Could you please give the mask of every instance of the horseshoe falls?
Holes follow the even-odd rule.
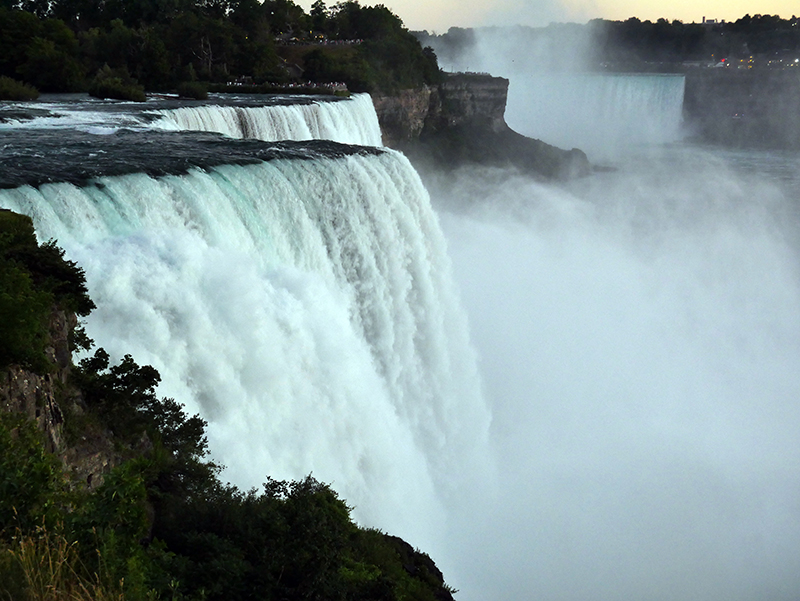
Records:
[[[633,147],[676,142],[682,138],[683,104],[685,81],[684,75],[655,74],[529,73],[512,79],[508,102],[509,125],[525,134],[564,148],[579,147],[596,160],[613,158]]]
[[[226,164],[226,158],[270,144],[213,138],[216,163],[154,176],[154,167],[173,169],[154,151],[141,152],[146,140],[175,162],[207,143],[207,134],[157,131],[100,134],[59,132],[51,152],[22,127],[3,152],[17,156],[1,165],[7,175],[29,155],[46,164],[38,181],[58,180],[65,167],[86,174],[115,152],[128,157],[126,174],[93,176],[81,184],[54,181],[37,186],[23,185],[0,190],[0,207],[31,215],[41,240],[54,238],[85,271],[90,293],[98,308],[87,320],[86,332],[116,360],[129,353],[141,364],[152,364],[162,375],[159,395],[172,397],[207,420],[212,458],[226,466],[223,476],[244,489],[260,485],[267,477],[299,478],[310,473],[333,486],[354,508],[354,517],[362,523],[396,533],[435,556],[443,547],[448,505],[485,473],[489,421],[464,314],[453,281],[445,241],[425,188],[404,155],[391,150],[320,142],[278,146],[278,155],[244,164]],[[357,120],[363,99],[330,104],[353,107]],[[381,134],[370,121],[358,127],[374,136]],[[294,115],[296,106],[275,109]]]

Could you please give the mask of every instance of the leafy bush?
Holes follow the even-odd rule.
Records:
[[[29,530],[49,518],[53,518],[61,491],[61,469],[55,457],[45,452],[40,433],[35,428],[33,424],[22,415],[0,412],[0,534],[9,535],[18,529]]]
[[[0,313],[3,317],[0,321],[0,367],[14,363],[18,363],[39,371],[46,371],[48,367],[44,353],[48,337],[48,322],[53,300],[51,295],[35,289],[28,272],[9,262],[0,261]]]
[[[17,81],[6,76],[0,76],[0,100],[10,100],[15,101],[34,100],[38,98],[39,92],[33,86]]]
[[[81,361],[73,376],[73,380],[81,388],[86,404],[104,420],[106,425],[120,441],[132,444],[144,433],[164,447],[173,459],[184,461],[196,461],[207,453],[205,430],[206,422],[197,416],[187,417],[183,411],[183,406],[169,398],[159,399],[154,391],[161,378],[157,370],[150,366],[140,366],[127,354],[118,365],[111,366],[108,353],[100,347],[93,356]]]
[[[102,99],[107,99],[107,98],[140,102],[146,101],[146,98],[143,87],[137,83],[135,79],[131,78],[126,69],[118,69],[112,70],[108,65],[104,65],[98,72],[89,87],[89,94],[94,97]]]
[[[86,290],[84,271],[74,263],[64,258],[64,252],[51,241],[40,246],[37,242],[32,222],[29,217],[4,210],[0,212],[0,314],[3,318],[0,322],[0,368],[15,362],[41,372],[48,371],[49,365],[44,353],[49,337],[49,322],[52,311],[57,307],[85,316],[95,307]]]
[[[191,82],[182,82],[177,87],[177,91],[180,97],[200,100],[204,100],[208,98],[208,91],[205,85],[199,82],[189,81]]]

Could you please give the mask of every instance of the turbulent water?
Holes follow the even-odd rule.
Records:
[[[201,106],[159,110],[160,119],[154,125],[168,129],[218,132],[234,138],[254,138],[267,141],[327,139],[343,143],[376,146],[382,146],[381,134],[370,96],[366,94],[357,94],[350,102],[322,102],[281,106]]]
[[[614,140],[600,157],[617,169],[553,187],[505,171],[472,169],[428,180],[432,200],[404,156],[385,149],[320,142],[270,143],[164,131],[167,116],[177,124],[179,107],[91,109],[100,116],[79,120],[82,133],[48,146],[27,130],[5,147],[4,184],[16,167],[30,174],[40,158],[38,185],[0,189],[0,205],[33,215],[41,238],[54,237],[85,269],[97,310],[88,320],[88,333],[117,357],[127,352],[162,371],[161,394],[173,396],[208,419],[213,456],[229,466],[224,474],[242,486],[258,485],[265,477],[301,477],[309,472],[333,485],[353,506],[358,520],[400,534],[432,555],[464,601],[490,599],[706,601],[795,600],[800,586],[800,226],[800,155],[706,149],[675,142],[683,82],[678,78],[586,79],[579,85],[600,115],[617,115],[603,136],[592,128],[575,129],[574,145],[587,148],[600,139]],[[524,97],[531,81],[512,82],[508,121],[524,133],[569,130],[572,116],[585,109],[567,80],[551,79],[549,95],[564,99],[556,111]],[[380,144],[377,125],[363,98],[348,105],[370,145]],[[272,113],[203,108],[241,126],[232,136],[251,136],[256,127],[242,124]],[[6,129],[31,130],[43,124],[30,108],[5,119]],[[59,179],[58,161],[86,170],[74,183],[40,183]],[[126,150],[133,168],[101,177]],[[656,125],[625,143],[648,114]],[[176,161],[157,167],[159,146]]]
[[[382,146],[381,134],[369,94],[356,94],[347,100],[330,96],[263,96],[249,95],[231,96],[217,94],[207,101],[189,101],[166,97],[150,99],[146,104],[100,100],[80,95],[46,95],[37,103],[3,103],[0,107],[0,131],[23,129],[78,130],[96,135],[111,134],[121,129],[217,132],[233,138],[252,138],[268,141],[300,141],[324,139],[346,144]]]
[[[89,288],[98,308],[88,320],[87,333],[116,357],[131,352],[139,363],[153,364],[162,374],[160,393],[177,399],[207,419],[214,458],[229,467],[224,475],[245,488],[259,485],[268,476],[297,478],[309,473],[331,484],[354,506],[358,520],[402,534],[420,546],[434,549],[446,502],[463,491],[458,467],[465,458],[479,466],[489,426],[464,316],[454,289],[445,243],[426,191],[405,157],[394,151],[316,142],[270,145],[194,135],[120,131],[104,136],[57,131],[55,144],[44,143],[47,133],[30,126],[5,147],[4,178],[13,182],[15,168],[39,182],[55,180],[69,167],[80,173],[95,165],[81,186],[62,182],[0,190],[0,206],[32,215],[41,239],[54,237],[86,271]],[[377,143],[381,137],[374,114],[360,99],[335,104],[352,110],[351,121],[367,116],[356,130]],[[97,168],[116,169],[114,157],[128,160],[127,175],[97,177]],[[295,116],[297,107],[269,108]],[[263,114],[265,122],[282,121],[273,114]],[[227,116],[225,107],[204,109]],[[187,168],[187,160],[205,168]],[[253,164],[225,165],[226,160]]]

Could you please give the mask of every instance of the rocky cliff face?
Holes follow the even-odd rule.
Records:
[[[76,440],[69,440],[64,431],[64,416],[65,410],[76,419],[83,413],[82,402],[78,394],[67,382],[72,363],[72,355],[69,342],[70,336],[78,321],[74,314],[55,308],[51,315],[49,327],[49,344],[45,351],[51,363],[51,371],[41,374],[13,365],[0,372],[0,410],[24,414],[35,423],[44,436],[46,450],[58,456],[64,465],[65,472],[74,486],[94,488],[103,483],[103,476],[121,461],[108,434],[89,428],[79,434]]]
[[[427,124],[428,130],[439,130],[479,121],[495,131],[500,131],[506,128],[505,113],[509,80],[482,74],[453,74],[446,77],[438,88],[438,99],[428,117]]]
[[[404,90],[394,96],[374,95],[373,102],[379,119],[384,145],[394,148],[418,139],[424,128],[426,120],[431,111],[432,99],[435,105],[438,98],[433,89],[427,86],[418,89]]]
[[[785,149],[800,149],[800,69],[765,69],[757,70],[706,69],[689,71],[686,76],[684,111],[687,124],[700,141],[736,147],[755,147]]]
[[[374,95],[373,100],[384,138],[384,145],[396,147],[419,140],[421,136],[476,120],[487,123],[494,131],[506,127],[504,118],[509,80],[480,74],[450,74],[435,88],[425,86],[419,89],[405,90],[394,96]]]
[[[513,167],[535,176],[548,179],[561,179],[582,176],[590,171],[589,163],[584,153],[576,149],[566,151],[518,134],[509,128],[504,119],[509,80],[484,74],[449,74],[437,87],[405,91],[394,97],[373,97],[385,145],[404,151],[417,165],[448,169],[471,163],[502,167]]]

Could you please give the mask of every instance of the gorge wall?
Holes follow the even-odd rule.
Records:
[[[428,166],[449,169],[471,163],[502,167],[513,167],[532,175],[549,179],[574,177],[589,173],[589,164],[585,154],[578,149],[564,150],[521,135],[509,128],[505,121],[505,117],[509,80],[485,74],[458,73],[445,75],[443,81],[436,86],[403,91],[395,96],[373,95],[373,101],[383,135],[384,145],[404,151],[419,169]]]
[[[70,340],[78,323],[77,315],[54,305],[49,321],[48,342],[45,351],[49,365],[45,372],[33,370],[19,365],[12,365],[0,370],[0,411],[21,414],[31,420],[42,433],[46,451],[55,455],[61,462],[68,480],[73,488],[95,489],[103,483],[105,475],[123,460],[110,433],[96,428],[84,428],[78,435],[70,436],[65,432],[65,413],[78,423],[85,411],[85,406],[78,390],[70,383],[69,376],[72,366],[72,354]]]
[[[795,149],[800,148],[800,69],[778,69],[738,70],[728,68],[687,71],[684,108],[685,121],[693,136],[704,142],[737,147],[754,147]]]
[[[504,118],[509,80],[488,75],[459,73],[446,75],[444,80],[436,87],[423,86],[417,89],[403,90],[396,95],[373,95],[373,101],[386,145],[392,147],[400,146],[419,139],[422,135],[452,127],[474,120],[488,122],[493,129],[499,130],[505,126]]]

